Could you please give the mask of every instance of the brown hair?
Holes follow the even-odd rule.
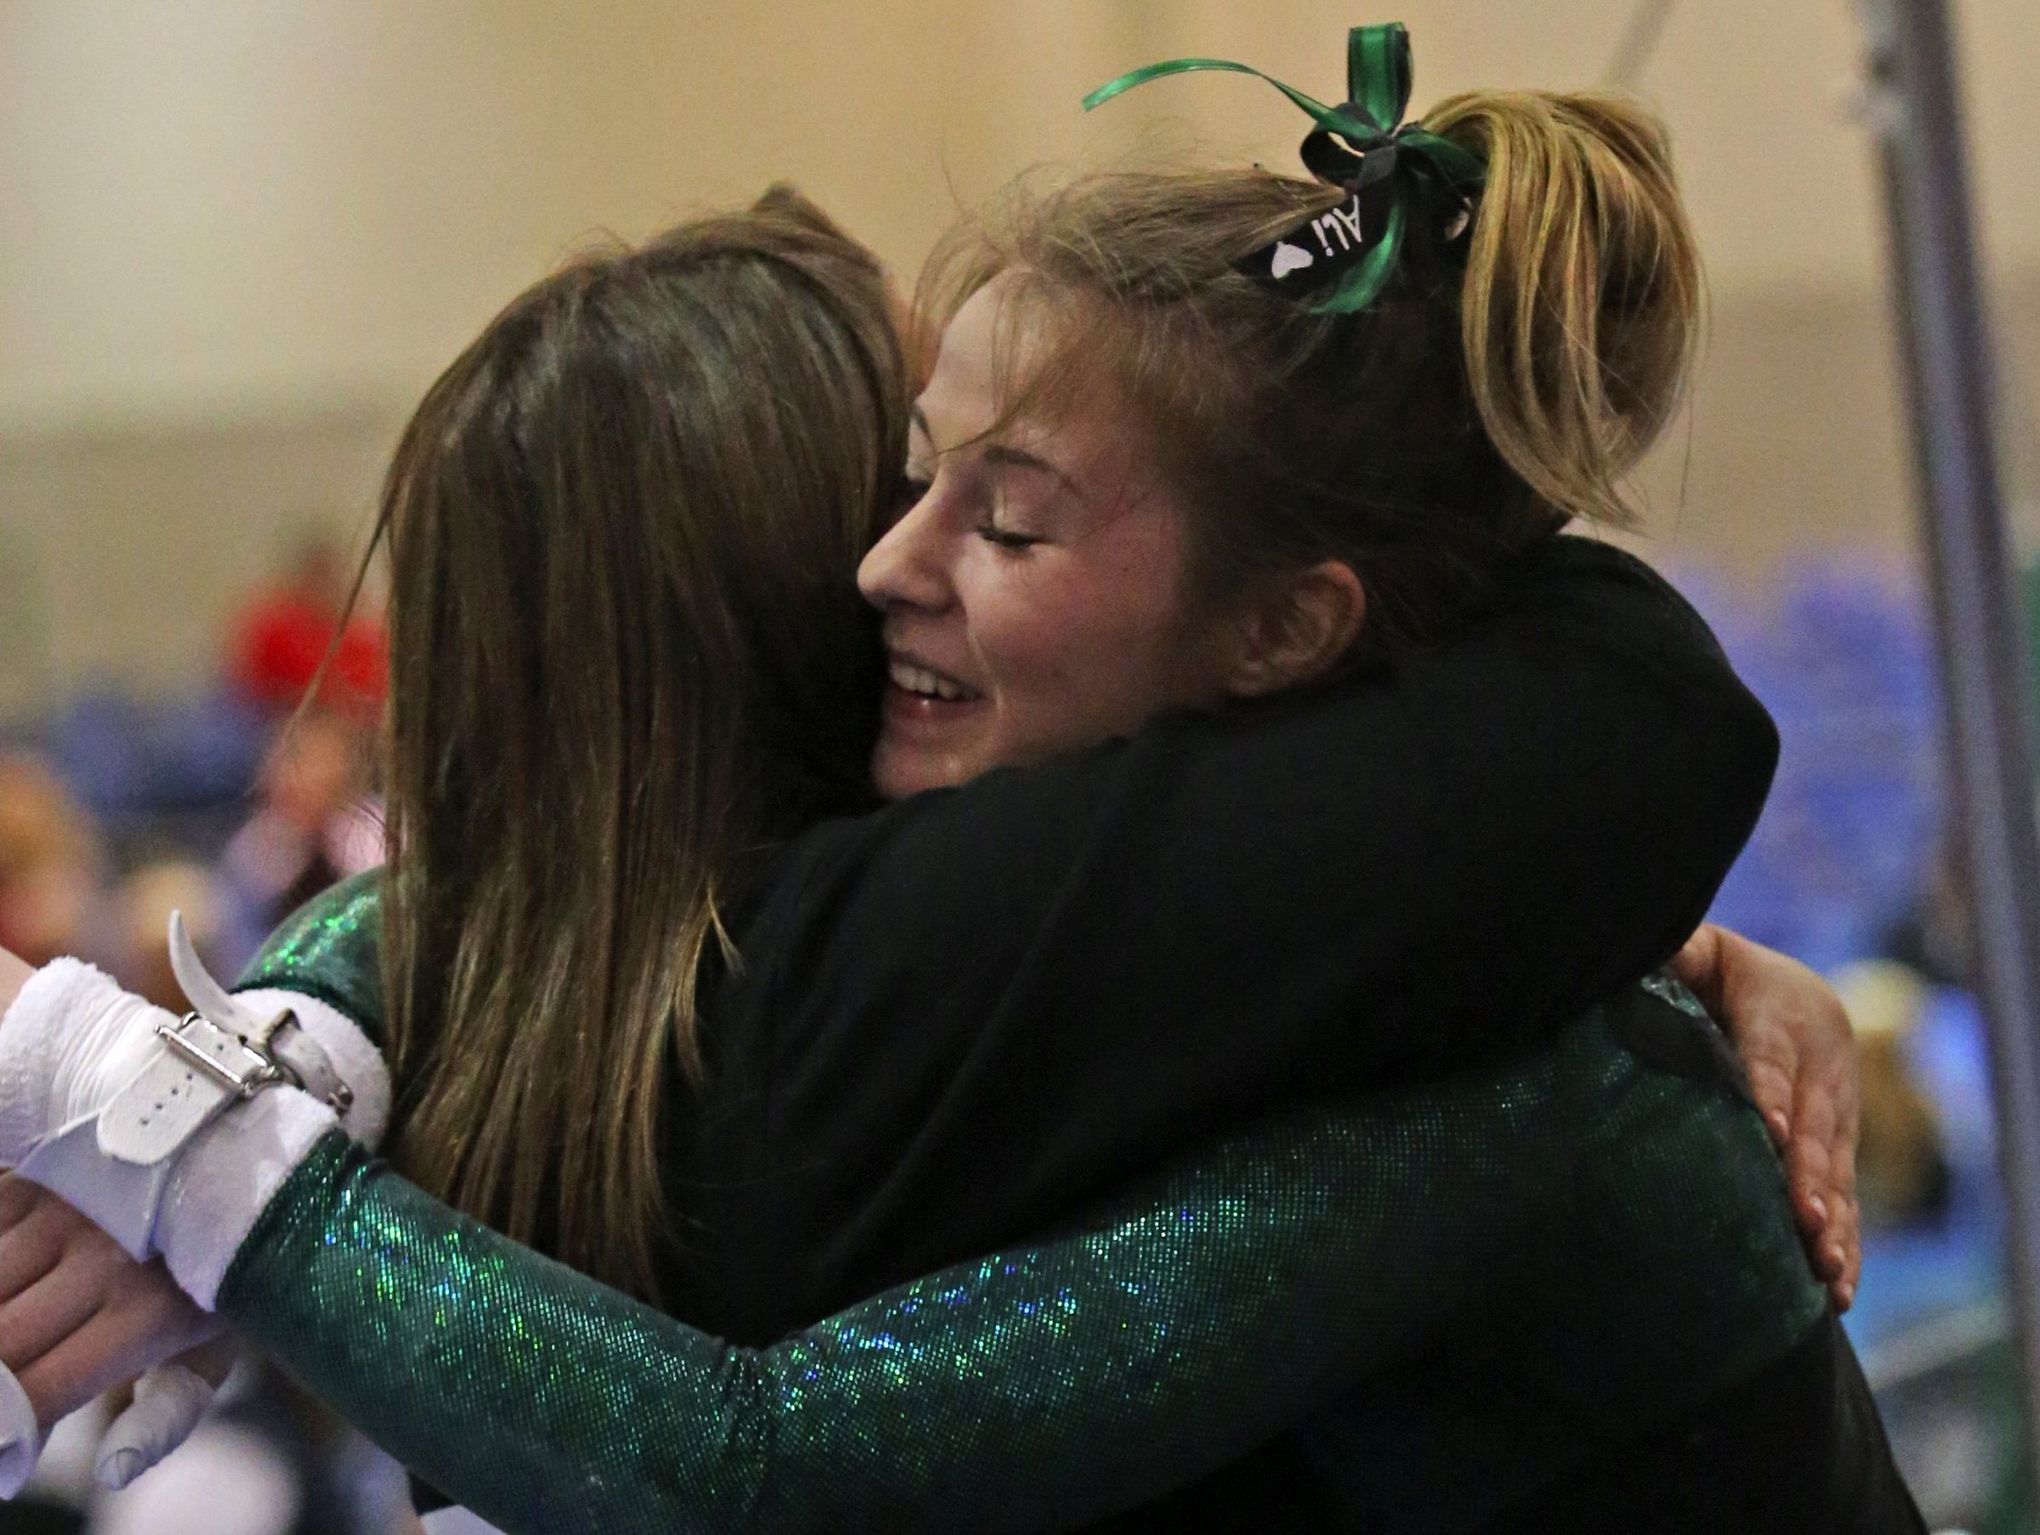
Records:
[[[667,1218],[660,1181],[660,1108],[675,1073],[701,1070],[696,1026],[708,964],[733,957],[725,920],[773,846],[819,815],[865,805],[881,665],[874,621],[855,594],[854,569],[892,503],[904,446],[906,386],[877,263],[792,192],[778,188],[749,213],[694,220],[643,246],[584,257],[517,298],[434,384],[404,434],[385,483],[378,529],[391,554],[392,679],[387,771],[391,860],[383,926],[388,1048],[400,1095],[391,1133],[396,1164],[429,1189],[517,1238],[650,1299]]]
[[[1466,94],[1439,105],[1423,125],[1475,153],[1488,173],[1464,234],[1458,208],[1415,199],[1399,263],[1381,297],[1359,314],[1323,315],[1242,273],[1242,259],[1345,199],[1343,190],[1259,170],[1094,174],[1039,198],[1022,193],[998,220],[959,231],[930,265],[923,305],[945,314],[1000,272],[1014,284],[1008,315],[1046,318],[1047,343],[1005,351],[1031,358],[1011,393],[1015,409],[1053,408],[1105,380],[1143,412],[1173,484],[1194,510],[1193,579],[1211,596],[1258,571],[1343,558],[1360,574],[1369,601],[1354,660],[1434,637],[1480,599],[1510,556],[1575,515],[1618,527],[1634,522],[1619,485],[1677,407],[1698,326],[1701,291],[1697,258],[1660,123],[1634,104],[1614,97],[1527,92]]]

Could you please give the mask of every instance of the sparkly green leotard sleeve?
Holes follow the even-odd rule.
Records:
[[[308,995],[329,1004],[375,1036],[380,1034],[383,1014],[380,971],[381,869],[373,869],[330,887],[291,915],[265,942],[240,979],[235,989],[278,988]]]
[[[1269,1123],[1175,1169],[1102,1212],[1088,1229],[989,1256],[888,1292],[763,1350],[728,1346],[496,1235],[426,1196],[335,1133],[291,1177],[237,1254],[219,1303],[254,1341],[414,1472],[514,1535],[575,1531],[1037,1529],[1070,1525],[1129,1505],[1240,1454],[1353,1386],[1404,1370],[1442,1331],[1491,1356],[1522,1412],[1555,1418],[1535,1435],[1536,1463],[1482,1446],[1454,1470],[1498,1501],[1552,1470],[1549,1454],[1586,1453],[1610,1436],[1639,1431],[1749,1375],[1807,1331],[1822,1309],[1785,1211],[1780,1174],[1752,1111],[1729,1091],[1643,1064],[1604,1008],[1527,1060],[1352,1110]],[[1551,1349],[1535,1320],[1540,1296],[1614,1320],[1625,1347]],[[1343,1476],[1394,1481],[1403,1446],[1342,1445]],[[1502,1287],[1516,1302],[1494,1326],[1475,1300]]]

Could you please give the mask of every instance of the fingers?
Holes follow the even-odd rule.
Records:
[[[1845,1309],[1852,1303],[1861,1265],[1860,1211],[1856,1195],[1855,1156],[1859,1130],[1860,1102],[1852,1037],[1846,1018],[1837,1005],[1830,1016],[1807,1028],[1819,1041],[1812,1049],[1801,1089],[1795,1132],[1809,1144],[1802,1175],[1819,1192],[1827,1218],[1817,1246],[1816,1271],[1827,1282],[1838,1309]]]
[[[0,1232],[14,1226],[33,1209],[42,1192],[37,1185],[12,1173],[0,1175]]]
[[[1794,1219],[1816,1276],[1825,1283],[1839,1279],[1842,1267],[1839,1255],[1831,1250],[1831,1222],[1836,1212],[1829,1198],[1831,1188],[1829,1144],[1809,1136],[1796,1124],[1786,1150],[1786,1170]]]
[[[87,1222],[54,1196],[44,1194],[27,1208],[23,1216],[0,1231],[0,1307],[50,1273],[61,1260],[68,1238]]]
[[[17,1374],[44,1428],[115,1386],[211,1337],[221,1325],[178,1292],[157,1263],[137,1268],[138,1277]]]
[[[1832,1156],[1833,1174],[1830,1201],[1836,1212],[1832,1239],[1841,1256],[1841,1276],[1831,1288],[1837,1309],[1846,1311],[1852,1303],[1861,1274],[1862,1256],[1860,1206],[1857,1194],[1856,1162],[1860,1109],[1853,1072],[1846,1083]]]
[[[95,1284],[78,1282],[60,1263],[0,1307],[0,1358],[19,1374],[83,1325],[100,1309],[105,1293]]]
[[[1859,1208],[1855,1199],[1850,1197],[1840,1205],[1830,1232],[1832,1242],[1842,1255],[1840,1275],[1829,1285],[1830,1294],[1838,1311],[1847,1311],[1852,1304],[1860,1280],[1862,1257]]]
[[[1719,1018],[1723,1010],[1723,941],[1728,935],[1725,930],[1708,923],[1702,925],[1686,942],[1667,967],[1674,978],[1694,994],[1709,1013]]]
[[[1791,1029],[1780,1025],[1775,1017],[1759,1008],[1745,1011],[1731,1031],[1745,1068],[1751,1095],[1774,1145],[1789,1157],[1792,1146],[1800,1137],[1800,1096],[1803,1064],[1797,1038]]]
[[[1791,1142],[1788,1158],[1796,1191],[1801,1197],[1823,1202],[1834,1187],[1833,1157],[1837,1131],[1838,1109],[1831,1083],[1809,1079],[1810,1074],[1802,1073],[1792,1115]]]
[[[1841,1278],[1847,1255],[1837,1242],[1835,1224],[1841,1212],[1834,1165],[1837,1133],[1837,1107],[1830,1083],[1802,1081],[1795,1112],[1787,1161],[1795,1208],[1799,1212],[1817,1277],[1830,1283]]]
[[[1711,939],[1712,995],[1700,995],[1736,1046],[1744,1065],[1754,1103],[1775,1146],[1787,1154],[1798,1131],[1799,1094],[1805,1063],[1799,1030],[1785,1014],[1778,991],[1752,982],[1753,968],[1767,952],[1727,931],[1709,927],[1696,936],[1689,949],[1705,935]]]
[[[1851,1055],[1835,1051],[1802,1074],[1792,1115],[1792,1132],[1785,1156],[1795,1216],[1815,1274],[1826,1284],[1838,1309],[1845,1310],[1852,1304],[1861,1270],[1860,1210],[1856,1195],[1855,1155],[1859,1107]]]
[[[169,1454],[189,1436],[213,1398],[215,1385],[179,1363],[169,1363],[150,1370],[136,1384],[133,1402],[110,1424],[95,1454],[94,1479],[101,1487],[117,1491]]]
[[[1789,1150],[1792,1143],[1794,1085],[1791,1067],[1769,1056],[1745,1059],[1745,1067],[1753,1101],[1774,1144],[1781,1152]]]

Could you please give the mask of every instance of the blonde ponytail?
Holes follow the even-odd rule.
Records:
[[[1468,149],[1487,165],[1486,181],[1470,235],[1461,320],[1469,387],[1484,427],[1500,455],[1545,502],[1563,512],[1621,528],[1637,522],[1619,484],[1651,445],[1680,402],[1699,327],[1703,285],[1693,235],[1677,191],[1663,125],[1640,105],[1609,95],[1481,91],[1452,98],[1426,116],[1423,127]]]

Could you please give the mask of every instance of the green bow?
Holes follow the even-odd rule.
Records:
[[[1166,76],[1201,71],[1239,72],[1267,81],[1311,117],[1316,126],[1301,146],[1304,163],[1320,180],[1354,189],[1387,176],[1391,182],[1388,210],[1380,238],[1363,261],[1344,276],[1329,297],[1312,306],[1321,313],[1351,313],[1365,308],[1379,295],[1399,257],[1410,198],[1418,192],[1416,177],[1395,174],[1404,155],[1428,167],[1445,188],[1462,201],[1470,200],[1481,187],[1485,166],[1468,150],[1418,126],[1401,124],[1412,86],[1413,64],[1407,29],[1400,23],[1351,28],[1348,37],[1348,102],[1330,107],[1265,73],[1230,60],[1186,58],[1152,64],[1123,75],[1083,98],[1086,112],[1135,87]]]

